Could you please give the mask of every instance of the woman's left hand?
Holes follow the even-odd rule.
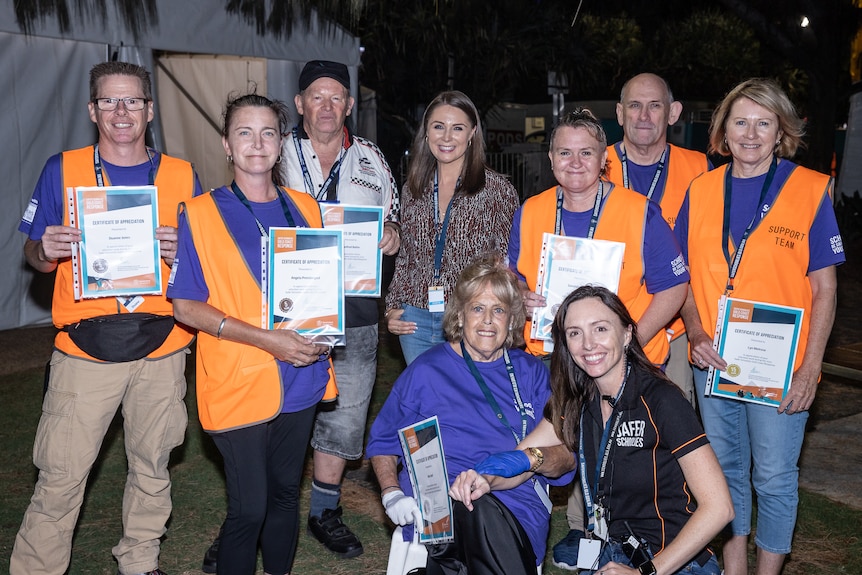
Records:
[[[490,485],[485,478],[474,470],[470,469],[459,474],[453,482],[449,490],[449,494],[454,500],[462,502],[466,506],[468,510],[473,511],[473,506],[471,502],[486,494],[491,491]]]
[[[790,415],[808,410],[813,403],[817,388],[820,369],[814,370],[808,368],[804,362],[793,375],[790,388],[778,408],[778,412]]]

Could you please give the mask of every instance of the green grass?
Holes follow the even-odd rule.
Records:
[[[187,400],[190,421],[184,446],[174,451],[171,464],[174,510],[169,529],[162,546],[161,568],[171,575],[200,573],[201,558],[224,517],[225,497],[220,458],[210,439],[201,429],[197,419],[193,384],[191,378]],[[33,370],[0,377],[0,387],[3,391],[3,425],[0,429],[0,561],[0,573],[8,573],[8,560],[17,530],[34,485],[35,470],[31,462],[32,443],[40,412],[42,372]],[[117,570],[110,551],[121,535],[120,511],[126,463],[123,450],[121,421],[117,418],[111,428],[92,476],[75,538],[69,575],[113,575]],[[862,512],[803,491],[793,553],[784,571],[785,575],[824,573],[861,573],[857,558],[862,557]],[[376,521],[366,510],[377,505],[380,496],[373,490],[359,485],[354,496],[345,500],[345,521],[361,536],[366,552],[362,557],[349,560],[337,560],[302,531],[293,573],[307,575],[385,574],[389,543],[390,525]],[[385,340],[380,351],[378,381],[372,403],[370,423],[403,366],[398,349]],[[553,512],[550,543],[557,542],[566,532],[564,494],[557,493],[555,499],[561,504]],[[310,479],[307,472],[303,490],[303,509],[307,509]],[[570,573],[546,564],[545,573],[552,575]]]

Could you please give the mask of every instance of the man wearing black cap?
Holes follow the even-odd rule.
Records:
[[[398,218],[399,198],[397,186],[383,154],[375,144],[352,134],[345,123],[353,108],[348,69],[344,64],[320,60],[307,63],[301,73],[295,103],[301,121],[283,143],[282,164],[287,186],[310,194],[320,201],[338,201],[346,204],[384,206],[384,236],[379,245],[385,255],[395,255],[400,245]],[[341,520],[342,509],[339,505],[342,477],[347,461],[362,457],[365,423],[376,373],[376,357],[378,341],[378,305],[373,298],[347,297],[345,307],[346,347],[334,349],[333,359],[339,390],[339,397],[334,410],[318,412],[312,439],[314,451],[314,473],[308,521],[309,531],[330,551],[343,558],[355,557],[363,552],[361,542]]]

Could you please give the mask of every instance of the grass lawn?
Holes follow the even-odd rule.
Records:
[[[224,517],[225,499],[220,457],[210,439],[201,429],[197,419],[193,381],[190,377],[187,400],[190,421],[185,444],[173,452],[172,465],[174,513],[162,546],[161,568],[171,575],[200,573],[201,558]],[[0,535],[0,573],[6,573],[14,538],[34,485],[35,470],[31,462],[32,443],[40,412],[42,371],[30,370],[0,377],[3,401],[4,424],[0,430]],[[117,569],[110,550],[121,534],[120,511],[125,472],[121,419],[117,418],[112,427],[90,479],[90,485],[75,538],[70,575],[113,575]],[[862,555],[862,512],[803,491],[793,553],[784,571],[785,575],[824,573],[862,573],[858,558]],[[302,531],[293,573],[306,575],[385,574],[389,542],[390,527],[380,506],[375,483],[351,480],[345,481],[345,521],[361,536],[366,554],[351,560],[337,560]],[[376,413],[402,367],[399,351],[384,341],[381,350],[372,414]],[[555,542],[565,534],[565,493],[556,491],[550,542]],[[307,469],[303,492],[303,510],[307,509],[310,475]],[[571,573],[548,566],[545,574]],[[364,474],[354,467],[349,477]]]

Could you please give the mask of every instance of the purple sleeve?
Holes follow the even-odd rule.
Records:
[[[201,186],[199,178],[196,172],[193,171],[194,178],[194,182],[193,197],[196,197],[204,193]]]
[[[508,260],[510,270],[522,281],[526,281],[525,277],[518,271],[517,266],[520,249],[520,223],[522,215],[523,206],[519,206],[514,214],[510,234],[508,249]]]
[[[687,191],[685,197],[675,221],[674,234],[686,262],[688,261],[688,255],[687,251],[688,245],[687,239],[688,233],[689,203],[689,195]]]
[[[808,273],[827,267],[840,264],[846,261],[843,245],[834,210],[831,201],[831,197],[825,193],[823,199],[809,231],[809,262]]]
[[[644,265],[644,279],[649,293],[654,294],[689,281],[689,273],[684,267],[682,254],[673,233],[662,215],[660,207],[656,203],[649,201],[645,228],[643,249]]]
[[[174,261],[168,287],[167,296],[172,299],[185,299],[206,302],[209,298],[209,291],[204,278],[200,262],[188,224],[185,211],[178,215],[178,244],[177,251]]]
[[[57,154],[48,159],[38,180],[28,207],[19,225],[19,231],[28,234],[29,239],[36,241],[41,240],[47,226],[56,225],[62,225],[64,220],[64,194],[62,189],[61,156]]]

